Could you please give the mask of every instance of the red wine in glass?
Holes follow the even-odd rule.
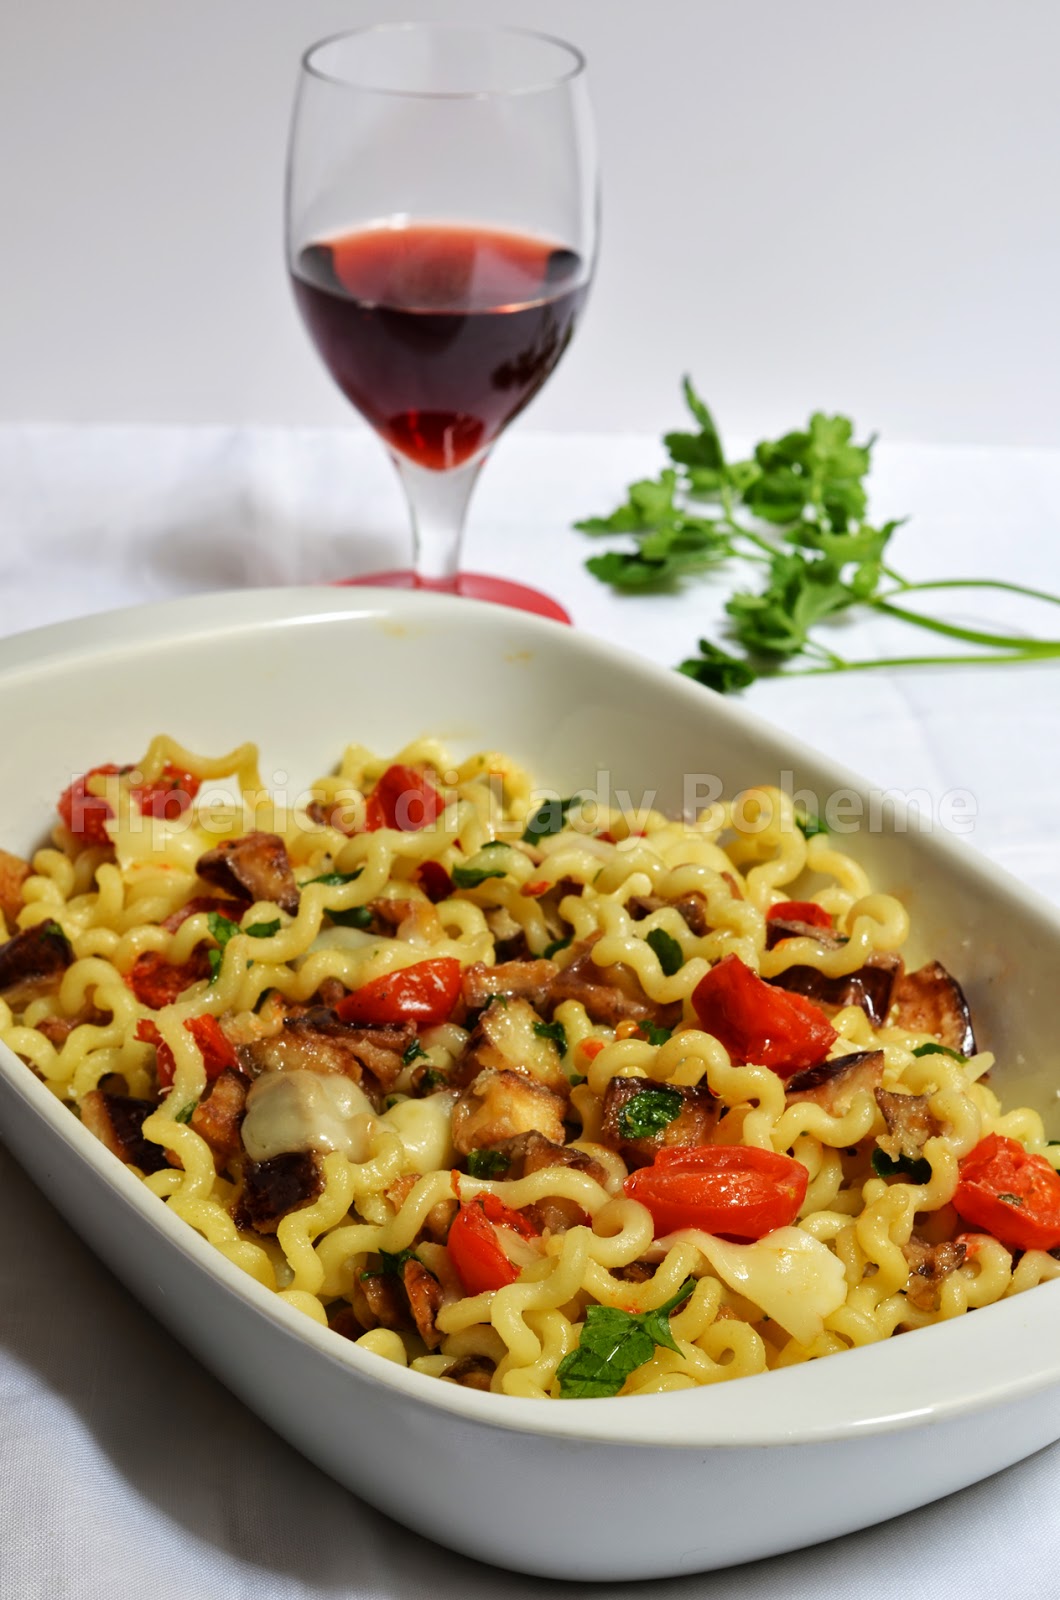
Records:
[[[318,350],[338,387],[391,447],[426,469],[445,470],[460,466],[487,448],[542,387],[569,343],[587,288],[582,262],[575,252],[532,236],[470,226],[427,223],[369,228],[306,245],[291,269],[297,303]]]
[[[319,353],[339,388],[388,445],[409,504],[415,570],[350,580],[435,589],[486,598],[569,621],[561,605],[529,587],[459,570],[460,546],[470,494],[494,441],[546,383],[571,339],[593,275],[598,231],[597,162],[583,56],[571,45],[528,29],[443,23],[379,23],[320,41],[303,55],[288,151],[286,257],[297,305]]]

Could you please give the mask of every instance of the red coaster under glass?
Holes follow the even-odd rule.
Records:
[[[529,586],[479,573],[462,572],[453,580],[437,580],[423,579],[410,569],[395,569],[336,581],[338,586],[368,585],[404,589],[423,589],[491,602],[571,625],[571,616],[557,601]]]

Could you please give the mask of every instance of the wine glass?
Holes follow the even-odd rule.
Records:
[[[287,180],[287,260],[297,304],[319,353],[342,393],[372,425],[390,450],[407,497],[413,532],[414,569],[346,580],[459,592],[570,621],[558,603],[525,586],[459,570],[460,546],[470,495],[493,442],[539,391],[566,349],[588,292],[596,254],[598,199],[594,136],[582,54],[558,39],[519,29],[410,23],[378,25],[330,37],[308,48],[302,60],[290,138]]]

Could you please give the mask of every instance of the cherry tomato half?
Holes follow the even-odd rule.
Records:
[[[172,1003],[192,984],[210,976],[210,968],[206,945],[197,946],[189,961],[179,964],[171,964],[158,952],[145,952],[138,957],[125,980],[140,1003],[156,1010]]]
[[[57,806],[61,818],[72,835],[86,845],[107,845],[110,841],[105,825],[115,814],[104,796],[90,793],[88,787],[89,780],[121,775],[132,770],[129,766],[119,767],[113,764],[104,764],[93,768],[70,784],[60,797]],[[173,820],[181,816],[195,797],[201,784],[198,778],[167,764],[158,779],[150,784],[134,786],[131,792],[142,814]]]
[[[365,831],[375,831],[383,827],[404,831],[418,831],[433,824],[444,809],[445,801],[423,770],[400,764],[393,764],[383,772],[366,801]]]
[[[447,1245],[453,1265],[468,1296],[501,1288],[517,1280],[520,1270],[507,1257],[497,1237],[496,1226],[509,1227],[524,1238],[537,1237],[537,1231],[525,1217],[503,1204],[497,1196],[486,1192],[460,1207],[451,1225],[447,1239]]]
[[[961,1218],[987,1231],[1010,1249],[1049,1251],[1060,1245],[1060,1176],[1043,1156],[1028,1153],[1018,1141],[993,1133],[979,1143],[959,1164],[959,1180],[953,1203]]]
[[[184,1020],[184,1028],[191,1033],[202,1056],[207,1080],[212,1082],[229,1066],[239,1072],[240,1064],[235,1049],[224,1034],[216,1018],[210,1013]],[[167,1088],[173,1083],[175,1072],[175,1061],[172,1051],[162,1038],[156,1024],[148,1018],[138,1023],[136,1038],[156,1045],[156,1071],[160,1088]]]
[[[448,1019],[460,995],[461,965],[455,957],[440,957],[427,960],[372,980],[345,997],[335,1009],[341,1021],[362,1024],[381,1024],[413,1022],[420,1026],[436,1025]]]
[[[752,1241],[793,1222],[804,1199],[808,1180],[807,1168],[793,1158],[754,1146],[716,1146],[662,1148],[651,1166],[641,1168],[623,1182],[626,1195],[646,1206],[655,1221],[656,1238],[684,1228],[695,1228],[741,1241]]]
[[[765,1065],[784,1078],[823,1062],[838,1036],[824,1012],[802,996],[769,986],[733,953],[712,968],[694,989],[691,1001],[703,1027],[723,1044],[734,1062]]]

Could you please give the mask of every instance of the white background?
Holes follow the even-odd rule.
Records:
[[[674,414],[677,375],[690,368],[731,431],[754,436],[792,423],[814,405],[847,410],[889,439],[1053,445],[1060,436],[1060,119],[1056,109],[1060,11],[1051,0],[801,0],[410,0],[400,6],[332,0],[7,0],[0,23],[0,224],[4,242],[0,307],[0,419],[345,424],[349,413],[310,351],[291,305],[281,258],[281,173],[297,55],[310,40],[335,29],[403,15],[521,22],[567,35],[588,51],[605,175],[605,230],[598,284],[579,340],[523,427],[656,431]]]

